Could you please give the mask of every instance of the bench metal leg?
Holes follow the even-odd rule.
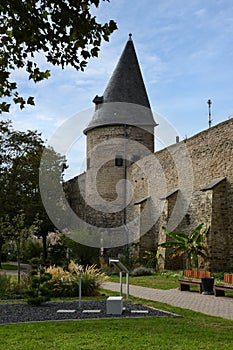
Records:
[[[180,284],[180,291],[190,291],[190,286],[186,284]]]
[[[221,296],[225,296],[225,291],[223,290],[215,289],[215,295],[216,297]]]

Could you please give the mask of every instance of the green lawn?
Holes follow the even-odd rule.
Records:
[[[201,314],[188,310],[175,307],[157,302],[149,301],[131,297],[132,301],[143,303],[153,307],[178,314],[182,316],[181,318],[152,318],[130,319],[89,320],[77,321],[48,322],[11,325],[0,325],[0,350],[25,350],[23,349],[32,350],[74,350],[96,350],[100,349],[113,350],[127,349],[131,350],[152,349],[176,349],[180,350],[184,349],[195,350],[199,349],[216,350],[221,349],[232,350],[233,346],[233,321]],[[106,295],[115,294],[113,292],[101,290],[102,293]]]
[[[94,320],[51,322],[45,322],[11,325],[0,325],[0,350],[45,350],[114,350],[125,350],[158,349],[165,350],[169,349],[186,350],[197,350],[201,349],[212,350],[233,350],[233,321],[206,315],[160,303],[131,297],[132,301],[143,303],[153,307],[178,314],[182,316],[178,318],[162,317],[158,318],[118,319]],[[130,277],[130,283],[156,288],[167,289],[178,287],[178,275],[171,273],[140,277]],[[104,296],[115,294],[114,292],[101,290]],[[114,276],[109,280],[119,282],[119,276]]]
[[[2,270],[17,270],[18,269],[16,265],[6,264],[8,263],[2,263]]]
[[[157,349],[166,350],[171,348],[180,350],[184,349],[191,350],[203,349],[212,350],[232,350],[233,346],[233,322],[229,320],[208,316],[190,311],[155,302],[148,301],[146,303],[158,308],[177,313],[183,316],[182,318],[151,318],[129,319],[90,320],[82,321],[52,322],[7,325],[0,326],[0,349],[17,350],[78,350],[126,350]]]
[[[129,279],[129,283],[135,285],[152,288],[161,289],[170,289],[179,287],[179,284],[178,279],[181,275],[181,273],[171,272],[165,272],[163,273],[156,273],[152,275],[146,276],[130,276]],[[109,278],[109,281],[114,282],[119,282],[119,276],[115,275]],[[123,278],[123,282],[125,283],[125,275]]]
[[[16,263],[7,262],[5,262],[1,264],[2,266],[2,270],[17,270],[18,268],[18,267]],[[26,264],[21,263],[20,269],[23,270],[27,270],[28,268],[24,265]],[[1,268],[0,270],[1,272]]]

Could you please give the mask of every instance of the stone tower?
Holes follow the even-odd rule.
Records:
[[[69,229],[69,234],[75,232],[71,238],[84,245],[100,248],[106,259],[119,253],[133,252],[143,264],[146,250],[156,250],[158,244],[165,242],[167,238],[162,226],[176,232],[190,233],[200,222],[210,229],[207,237],[208,255],[207,260],[201,262],[201,266],[212,271],[232,271],[233,261],[233,152],[233,122],[232,118],[182,141],[176,143],[154,153],[154,128],[155,124],[132,40],[130,37],[103,95],[94,97],[95,110],[92,120],[84,131],[87,138],[87,171],[66,182],[69,202],[71,209],[65,223]],[[166,250],[159,250],[160,255],[158,267],[162,269],[184,269],[186,259],[172,260]],[[132,242],[136,242],[132,249],[126,250]]]
[[[127,169],[131,164],[136,162],[140,159],[154,152],[154,130],[155,124],[134,46],[132,39],[130,35],[122,54],[110,80],[104,92],[103,96],[96,96],[93,101],[95,104],[95,111],[92,119],[84,132],[87,137],[87,165],[85,195],[86,209],[86,222],[96,227],[109,229],[113,228],[119,233],[120,228],[124,228],[127,223],[127,207],[132,198],[131,187],[127,180]],[[123,245],[128,242],[128,238],[123,242],[121,239],[112,243],[112,238],[109,238],[111,242],[106,243],[106,246],[114,246]]]

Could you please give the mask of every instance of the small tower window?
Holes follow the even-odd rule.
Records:
[[[116,155],[115,160],[115,166],[121,167],[122,165],[123,167],[123,159],[121,155]]]

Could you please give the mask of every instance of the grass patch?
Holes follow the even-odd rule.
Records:
[[[177,313],[184,318],[149,318],[127,319],[92,320],[78,321],[49,322],[9,325],[0,326],[0,334],[1,342],[0,349],[17,350],[41,350],[46,348],[46,350],[74,350],[79,349],[93,350],[106,349],[110,350],[131,349],[137,350],[146,349],[158,349],[165,350],[169,349],[188,350],[201,349],[214,350],[218,349],[229,350],[233,349],[233,334],[232,329],[233,325],[232,321],[206,315],[156,302],[142,300],[134,298],[135,301],[143,302],[150,306]]]
[[[47,322],[11,325],[0,325],[0,349],[17,350],[43,350],[74,350],[78,349],[83,350],[98,350],[102,349],[115,350],[132,349],[136,350],[151,349],[158,349],[165,350],[169,349],[186,350],[202,349],[211,350],[221,349],[222,350],[231,350],[233,347],[233,321],[207,315],[161,303],[137,298],[131,296],[130,300],[169,312],[175,313],[182,316],[182,318],[166,318],[162,317],[156,318],[118,319],[96,320],[87,320],[52,322]],[[155,274],[151,276],[144,276],[130,277],[130,283],[153,288],[166,289],[174,288],[178,287],[178,280],[179,276],[174,273],[165,273],[163,274]],[[99,298],[105,298],[109,295],[118,295],[120,293],[102,290]],[[119,276],[114,276],[109,279],[115,282],[119,282]]]
[[[17,271],[18,269],[18,268],[17,264],[5,263],[0,264],[2,265],[2,269],[0,269],[0,271],[8,270],[9,271]],[[29,269],[26,267],[22,264],[21,263],[20,270],[22,271],[26,271]]]
[[[146,276],[130,276],[129,281],[130,284],[140,286],[158,289],[166,290],[179,287],[179,285],[178,278],[181,277],[181,273],[171,272],[166,272],[162,273],[156,273],[152,275]],[[115,275],[109,278],[110,283],[111,282],[115,282],[119,283],[119,276]],[[123,276],[123,283],[125,283],[125,276]]]
[[[7,263],[2,263],[2,270],[17,270],[18,269],[16,265],[12,265]]]
[[[85,296],[80,299],[83,300],[87,300],[85,301],[92,300],[106,300],[107,296],[112,295],[119,295],[119,293],[118,292],[106,291],[102,289],[101,289],[103,294],[93,297]],[[8,298],[10,299],[0,299],[0,304],[6,304],[23,303],[27,303],[27,299],[21,298],[23,299],[12,299]],[[66,302],[73,301],[78,301],[78,295],[76,298],[72,297],[56,298],[51,297],[50,301],[53,302],[63,302],[68,301]],[[105,291],[106,293],[106,294],[104,293]],[[0,349],[1,350],[1,347]]]

